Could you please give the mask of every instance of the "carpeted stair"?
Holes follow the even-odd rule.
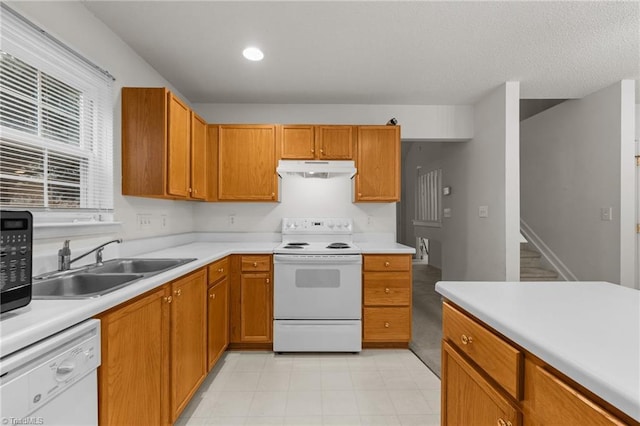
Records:
[[[542,267],[540,259],[541,259],[541,255],[537,250],[527,243],[521,243],[520,250],[520,281],[556,281],[560,280],[556,272]]]

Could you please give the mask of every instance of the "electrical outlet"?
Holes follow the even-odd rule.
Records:
[[[373,220],[371,216],[367,216],[367,225],[370,226],[372,225]]]
[[[168,216],[166,215],[161,215],[161,227],[162,229],[166,229],[168,226]]]
[[[234,226],[236,220],[235,215],[231,214],[228,217],[228,225],[230,226]]]
[[[138,229],[142,230],[146,229],[150,229],[152,225],[152,215],[150,214],[137,214],[137,223]]]

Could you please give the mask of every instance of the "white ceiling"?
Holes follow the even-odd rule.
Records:
[[[193,103],[326,103],[365,104],[470,104],[505,81],[521,81],[521,98],[579,98],[622,79],[640,79],[640,2],[523,2],[329,1],[229,1],[182,1],[142,2],[86,1],[86,7],[114,31]],[[258,63],[248,62],[240,53],[248,45],[258,46],[265,52],[265,59]]]

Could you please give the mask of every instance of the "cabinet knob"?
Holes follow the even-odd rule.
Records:
[[[257,262],[253,262],[253,267],[257,267]]]
[[[165,296],[164,298],[163,296],[163,301],[167,303],[171,303],[173,299],[172,300],[172,296]]]
[[[181,289],[177,289],[179,290],[175,290],[174,293],[177,296],[181,296]]]
[[[320,153],[324,153],[324,150],[322,149],[320,149]]]
[[[195,194],[199,193],[198,192],[197,189],[194,189],[193,192]]]
[[[467,344],[471,344],[473,341],[472,337],[463,334],[461,337],[462,344],[467,345]]]
[[[190,194],[192,192],[192,188],[187,188],[187,190]]]
[[[362,195],[362,193],[359,192],[358,195],[360,198]]]
[[[266,280],[267,285],[269,282],[270,284],[270,280],[268,277]]]
[[[212,299],[215,299],[215,294],[213,293],[208,296]]]
[[[315,149],[311,149],[311,153],[315,153]]]
[[[275,197],[275,192],[272,192],[271,196],[274,197]]]
[[[389,328],[390,327],[390,323],[389,322],[385,322],[384,325],[385,328]]]
[[[389,294],[390,293],[390,289],[389,288],[385,288],[385,294]]]
[[[217,271],[220,273],[224,272],[224,268],[219,268]]]
[[[497,422],[498,426],[507,426],[507,424],[502,418],[498,418]]]
[[[390,264],[387,260],[384,264],[385,267],[389,267],[390,265]]]

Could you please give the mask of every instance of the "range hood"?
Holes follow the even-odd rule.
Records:
[[[280,177],[284,177],[287,175],[294,175],[306,177],[325,178],[337,177],[339,176],[351,178],[355,175],[356,170],[354,161],[326,161],[300,160],[280,160],[276,170]]]

